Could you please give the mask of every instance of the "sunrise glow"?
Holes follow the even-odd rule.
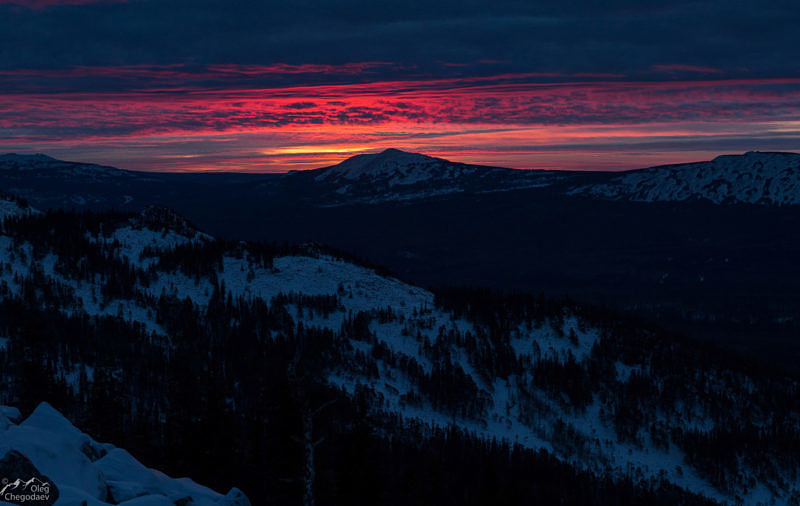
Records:
[[[790,23],[777,24],[771,11],[748,12],[749,23],[770,29],[758,31],[760,44],[725,37],[726,25],[693,29],[691,38],[675,27],[687,26],[683,8],[667,12],[609,7],[575,18],[554,5],[506,7],[520,16],[503,16],[459,6],[441,12],[416,5],[423,14],[419,19],[405,7],[387,11],[379,6],[312,11],[293,5],[237,5],[204,12],[169,2],[98,0],[0,0],[7,50],[0,57],[0,152],[36,153],[139,170],[284,172],[333,164],[351,155],[396,147],[465,162],[525,168],[615,170],[712,158],[718,154],[760,150],[792,151],[800,148],[800,74],[791,60],[771,58],[758,48],[769,38],[776,47],[793,34]],[[187,24],[152,20],[188,17]]]

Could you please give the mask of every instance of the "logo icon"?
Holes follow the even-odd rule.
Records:
[[[0,489],[0,500],[18,504],[24,504],[28,502],[44,502],[49,501],[51,486],[49,482],[43,481],[36,477],[25,480],[19,478],[12,481],[4,477],[1,482],[2,486]]]

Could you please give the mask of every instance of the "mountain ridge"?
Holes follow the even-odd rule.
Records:
[[[618,172],[531,170],[468,164],[392,148],[380,152],[354,155],[335,165],[304,171],[294,171],[278,176],[264,175],[261,179],[251,174],[206,174],[139,172],[99,165],[60,161],[43,154],[27,155],[10,154],[0,155],[0,182],[7,190],[38,203],[40,207],[107,207],[130,208],[154,203],[170,205],[164,199],[194,192],[201,198],[210,197],[221,186],[255,199],[258,194],[279,196],[288,202],[313,202],[320,206],[405,202],[458,195],[536,189],[567,196],[640,202],[677,202],[704,199],[717,204],[800,205],[800,154],[789,152],[766,152],[752,151],[742,154],[725,154],[708,161],[664,165]]]
[[[90,163],[68,161],[60,160],[44,154],[39,153],[30,155],[24,154],[8,153],[0,156],[0,171],[13,171],[44,170],[52,172],[59,172],[68,175],[92,175],[113,176],[127,174],[132,174],[132,172],[114,167]]]
[[[651,202],[668,201],[677,202],[695,199],[706,199],[716,204],[739,203],[767,205],[800,205],[800,154],[788,152],[767,152],[751,151],[740,155],[720,155],[709,161],[659,166],[622,172],[613,175],[604,182],[572,188],[566,192],[571,195],[579,195],[617,200],[622,199],[640,202]]]
[[[5,154],[0,154],[0,162],[7,162],[16,161],[20,162],[25,161],[41,161],[45,162],[54,161],[58,161],[58,160],[48,155],[42,153],[28,154],[7,153]]]

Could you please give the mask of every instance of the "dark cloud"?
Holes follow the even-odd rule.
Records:
[[[286,108],[293,109],[303,110],[304,109],[311,109],[316,107],[317,105],[313,102],[296,102],[285,105]]]
[[[682,1],[653,6],[631,1],[436,1],[297,1],[231,2],[204,0],[133,0],[129,2],[64,2],[39,0],[32,3],[44,8],[33,9],[10,3],[0,3],[0,68],[190,64],[321,65],[371,61],[392,62],[403,66],[383,69],[382,74],[471,75],[494,72],[612,73],[641,78],[666,73],[674,77],[695,74],[698,68],[714,69],[726,76],[796,76],[800,71],[800,52],[796,51],[796,27],[800,21],[800,7],[796,1]]]

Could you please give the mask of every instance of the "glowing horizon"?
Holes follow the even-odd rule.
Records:
[[[285,172],[329,165],[355,154],[395,147],[464,162],[528,169],[617,170],[710,159],[720,154],[750,151],[800,151],[800,52],[794,50],[800,10],[790,2],[757,9],[742,2],[602,3],[579,0],[567,7],[562,1],[416,2],[387,0],[379,2],[232,2],[184,0],[0,0],[0,152],[40,152],[59,158],[105,164],[134,170]]]
[[[141,88],[126,82],[126,89],[91,92],[51,89],[31,92],[20,86],[0,94],[0,132],[0,151],[42,152],[51,156],[112,165],[134,170],[283,172],[331,165],[353,155],[394,147],[463,162],[527,169],[620,170],[706,159],[720,154],[757,150],[787,150],[800,145],[800,78],[632,81],[628,80],[536,81],[541,75],[505,74],[466,78],[428,78],[264,87],[237,87],[226,81],[233,74],[269,76],[319,71],[318,67],[274,65],[267,67],[212,66],[190,73],[177,68],[84,68],[53,71],[0,71],[0,81],[28,80],[33,73],[49,82],[65,75],[83,79],[104,75],[127,79],[132,75]],[[364,69],[390,64],[366,62],[324,68],[361,79],[369,78]]]

